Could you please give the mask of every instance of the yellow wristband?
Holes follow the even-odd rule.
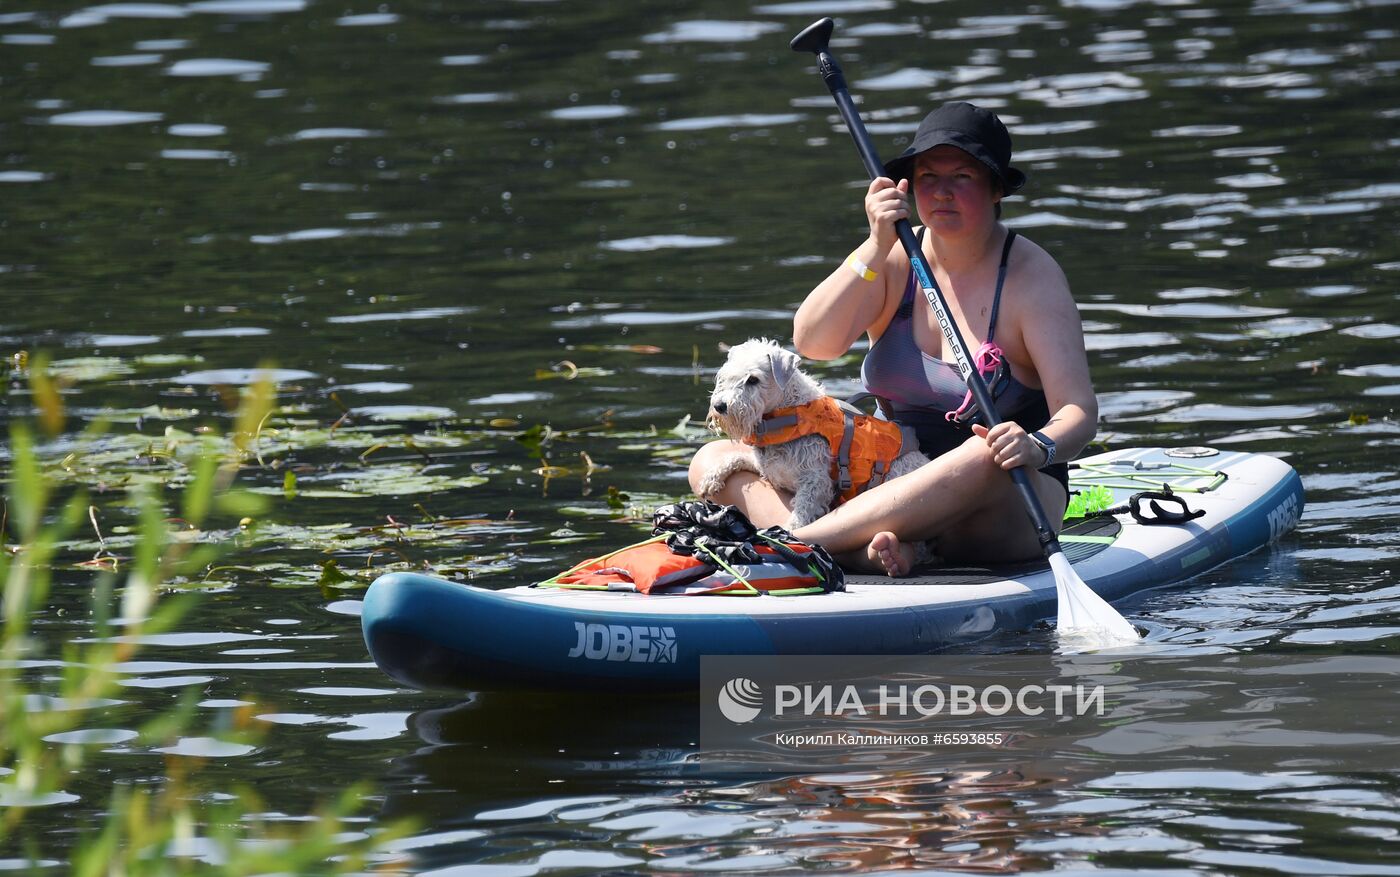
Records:
[[[866,281],[874,281],[878,276],[877,272],[872,270],[853,253],[849,257],[846,263],[857,276]]]

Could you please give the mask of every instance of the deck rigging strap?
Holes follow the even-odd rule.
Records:
[[[1169,485],[1163,483],[1161,491],[1145,491],[1134,494],[1126,504],[1094,512],[1089,517],[1107,516],[1128,513],[1141,525],[1180,525],[1204,516],[1206,512],[1200,509],[1194,510],[1190,509],[1184,498],[1174,493]],[[1174,504],[1180,508],[1166,508],[1161,503]],[[1146,502],[1150,513],[1142,508]]]
[[[1117,460],[1105,463],[1093,462],[1072,462],[1070,469],[1071,487],[1097,485],[1113,489],[1127,489],[1150,488],[1159,485],[1168,486],[1177,493],[1203,493],[1215,490],[1227,480],[1225,473],[1212,469],[1197,467],[1178,462],[1150,462]]]
[[[773,561],[772,554],[766,557],[757,550],[760,545],[774,553],[783,561],[816,577],[825,591],[842,590],[845,574],[828,552],[819,545],[803,542],[781,527],[773,526],[759,531],[736,506],[722,506],[706,500],[687,500],[658,507],[653,514],[653,534],[665,537],[667,546],[676,554],[691,555],[699,552],[720,562],[722,566],[759,564]],[[793,549],[794,544],[806,548],[807,552],[801,555]]]

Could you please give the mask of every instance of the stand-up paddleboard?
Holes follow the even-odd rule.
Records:
[[[903,579],[851,574],[844,591],[806,596],[666,596],[519,586],[492,590],[411,573],[390,573],[373,582],[364,599],[361,627],[372,658],[389,676],[417,688],[468,689],[605,687],[616,691],[696,688],[703,654],[922,654],[1006,629],[1021,629],[1056,612],[1056,581],[1044,560],[1017,565],[985,568],[937,568]],[[1294,527],[1305,503],[1300,478],[1289,465],[1271,456],[1201,448],[1137,449],[1092,456],[1071,464],[1071,489],[1081,491],[1097,485],[1112,492],[1114,506],[1127,503],[1134,494],[1168,488],[1202,516],[1181,524],[1147,525],[1125,513],[1076,521],[1059,537],[1069,559],[1090,588],[1109,600],[1185,579],[1271,543]]]

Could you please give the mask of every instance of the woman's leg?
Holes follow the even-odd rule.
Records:
[[[1002,476],[1006,484],[998,488],[999,501],[948,528],[935,542],[936,548],[945,560],[964,563],[1012,562],[1040,557],[1042,548],[1019,492],[1008,474],[1003,469]],[[1068,497],[1062,484],[1052,477],[1032,470],[1029,475],[1042,509],[1057,534],[1061,530]]]
[[[862,565],[894,575],[906,574],[912,559],[911,542],[933,539],[937,553],[949,560],[1019,560],[1038,556],[1040,545],[1009,474],[994,462],[984,440],[974,437],[912,473],[890,481],[860,495],[795,533],[798,538],[820,544],[846,562],[864,560]],[[1048,517],[1058,525],[1065,506],[1064,492],[1054,479],[1034,471],[1030,477]]]
[[[735,455],[747,456],[752,461],[753,451],[749,446],[729,440],[716,440],[703,445],[692,459],[689,469],[689,479],[692,490],[702,498],[724,505],[735,505],[759,528],[784,524],[791,514],[792,496],[758,477],[756,463],[751,463],[747,468],[733,471],[726,477],[723,488],[708,495],[700,494],[708,474],[721,469],[730,469]]]

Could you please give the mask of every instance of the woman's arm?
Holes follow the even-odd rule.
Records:
[[[1051,418],[1040,431],[1055,442],[1055,461],[1068,461],[1080,454],[1097,433],[1098,405],[1091,382],[1080,317],[1062,270],[1050,255],[1038,249],[1017,274],[1026,279],[1020,288],[1026,290],[1016,309],[1023,344],[1043,388]],[[1021,426],[1007,420],[991,431],[974,426],[978,434],[986,437],[998,463],[1007,470],[1023,464],[1036,469],[1044,465],[1045,453],[1031,441]]]
[[[1041,273],[1042,283],[1031,304],[1034,309],[1023,323],[1024,343],[1042,383],[1051,417],[1043,432],[1056,442],[1057,460],[1068,461],[1081,453],[1097,433],[1098,405],[1091,381],[1081,319],[1063,273],[1053,259],[1046,257],[1053,269]]]
[[[894,312],[889,306],[893,289],[895,301],[902,292],[902,283],[896,283],[892,275],[900,273],[891,254],[897,239],[893,224],[899,219],[908,217],[907,180],[897,184],[886,178],[877,178],[867,189],[865,207],[871,233],[850,256],[876,275],[873,279],[862,278],[846,259],[806,297],[794,316],[794,343],[798,352],[809,359],[830,360],[844,355],[863,332],[872,331],[875,336]]]

